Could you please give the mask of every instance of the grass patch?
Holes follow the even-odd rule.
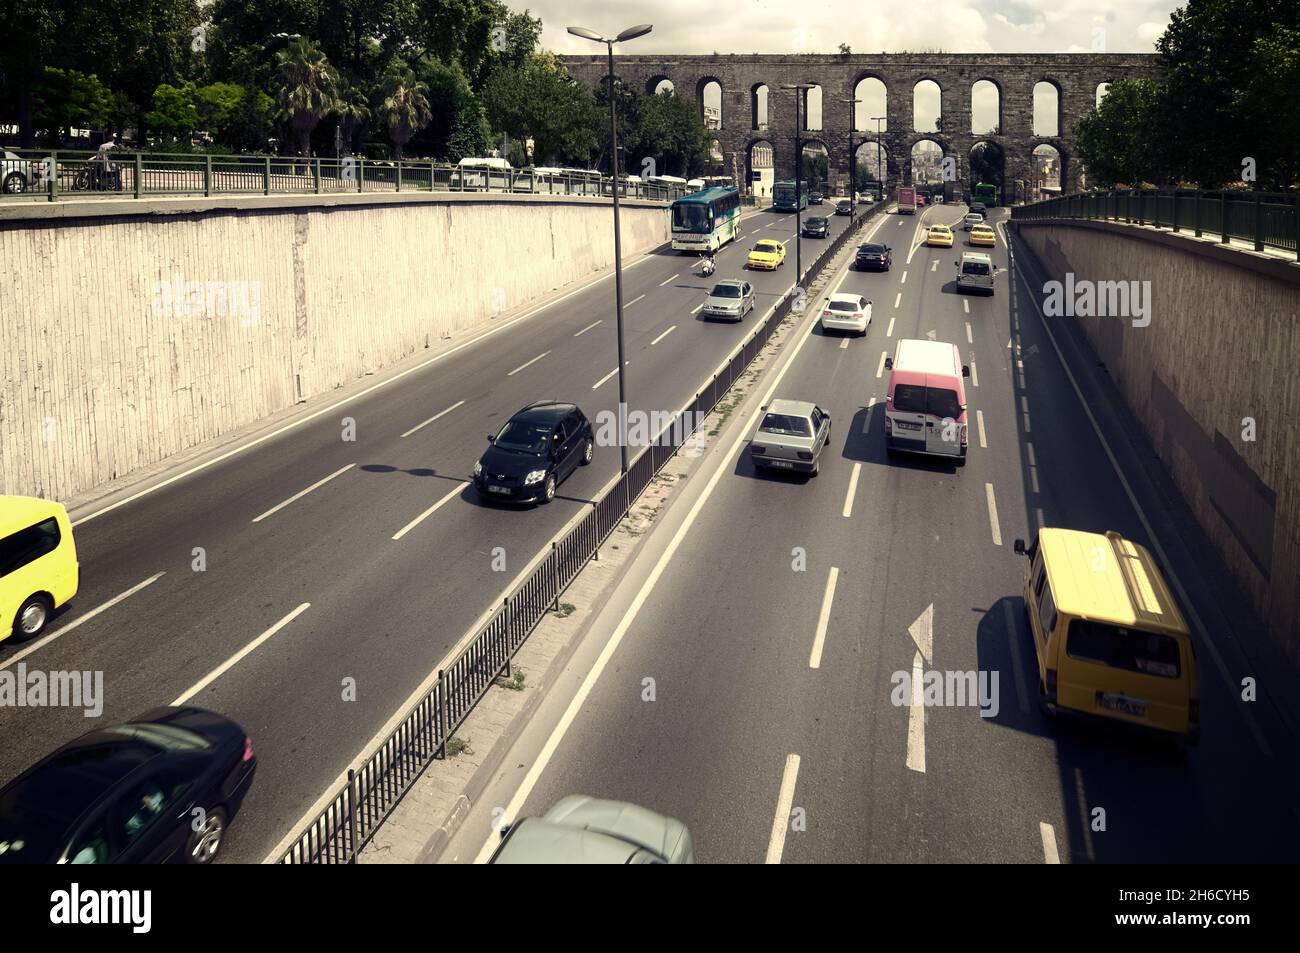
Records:
[[[472,748],[470,747],[472,739],[467,738],[453,737],[446,742],[446,755],[448,758],[457,757],[463,753],[473,754]]]
[[[526,674],[523,669],[516,667],[511,678],[499,677],[495,680],[494,684],[499,687],[514,691],[522,691],[525,684]]]
[[[576,609],[575,605],[569,603],[561,602],[557,610],[551,610],[560,618],[565,618],[572,614]]]

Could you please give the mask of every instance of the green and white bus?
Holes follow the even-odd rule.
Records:
[[[734,187],[705,188],[677,199],[670,204],[673,249],[681,251],[714,252],[727,242],[739,238],[740,207],[739,191]]]
[[[774,184],[772,210],[780,212],[791,212],[808,208],[808,189],[797,190],[795,181],[781,181]]]

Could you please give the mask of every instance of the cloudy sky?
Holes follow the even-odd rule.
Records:
[[[543,46],[560,53],[598,52],[593,43],[566,35],[565,26],[578,25],[609,35],[645,21],[654,24],[654,33],[628,44],[628,52],[719,53],[836,52],[842,42],[856,52],[1089,52],[1150,52],[1173,11],[1186,0],[950,0],[928,0],[913,4],[894,0],[690,0],[506,0],[515,10],[527,8],[544,21]]]

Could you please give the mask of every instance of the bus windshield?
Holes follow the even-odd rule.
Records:
[[[712,217],[709,205],[682,202],[672,205],[673,219],[672,230],[703,233],[710,232],[712,225]]]

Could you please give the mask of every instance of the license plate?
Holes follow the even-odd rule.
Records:
[[[918,431],[922,429],[922,425],[920,423],[897,420],[894,424],[901,429],[914,431]]]
[[[1110,710],[1136,717],[1146,717],[1146,704],[1144,700],[1132,698],[1122,695],[1111,693],[1100,693],[1099,702],[1101,706]]]
[[[773,467],[782,468],[793,468],[793,463],[789,461],[774,460],[770,462]]]
[[[510,488],[494,485],[490,485],[488,488],[491,493],[508,494],[511,492]]]

